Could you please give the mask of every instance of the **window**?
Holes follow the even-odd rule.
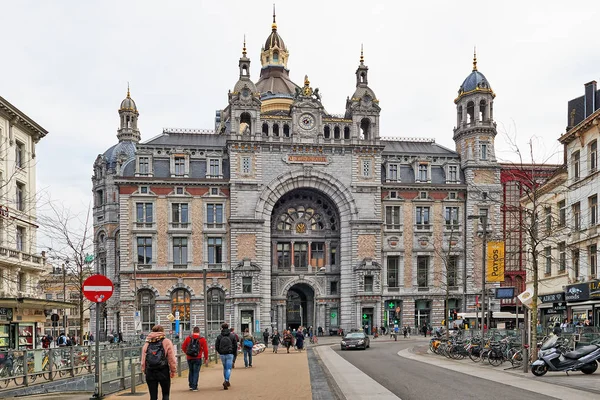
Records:
[[[552,263],[551,254],[551,246],[550,248],[549,246],[544,248],[545,262],[545,273],[546,275],[550,275],[551,273],[551,267]]]
[[[448,181],[451,182],[458,182],[458,167],[453,165],[452,165],[448,167]]]
[[[417,256],[417,287],[424,288],[429,286],[428,284],[429,260],[429,256]]]
[[[225,321],[224,313],[225,309],[225,293],[220,289],[216,288],[212,288],[207,291],[207,315],[208,313],[207,323],[209,332],[216,333],[220,332],[221,328],[221,324]]]
[[[252,292],[252,277],[242,277],[242,293],[247,294],[251,294]]]
[[[46,293],[46,300],[52,300],[53,296],[51,293]]]
[[[452,228],[456,229],[458,227],[459,223],[459,208],[457,207],[446,207],[445,210],[445,220],[446,226]]]
[[[308,255],[307,253],[308,247],[307,243],[300,243],[296,242],[293,249],[294,251],[294,266],[297,268],[308,268]]]
[[[99,255],[99,269],[98,273],[106,276],[107,268],[106,254],[102,253],[100,254]]]
[[[179,315],[179,326],[180,332],[190,330],[190,307],[191,303],[190,298],[190,294],[187,290],[183,289],[176,289],[171,296],[171,313],[175,316]],[[172,322],[172,330],[175,331],[175,322]]]
[[[137,242],[138,264],[143,265],[147,265],[151,264],[152,260],[152,237],[137,237]]]
[[[63,301],[64,299],[64,293],[60,292],[62,293],[57,293],[56,298],[58,299],[56,300]]]
[[[424,191],[420,191],[422,192],[419,192],[419,198],[422,199],[428,199],[428,192]]]
[[[187,228],[189,223],[189,205],[186,203],[172,203],[172,224],[174,228]]]
[[[174,172],[176,176],[181,176],[185,175],[185,157],[175,157],[174,160]]]
[[[155,312],[156,308],[155,299],[154,293],[149,290],[141,290],[138,294],[138,303],[139,307],[141,324],[142,324],[141,329],[144,332],[149,332],[155,324]]]
[[[594,141],[590,143],[588,147],[589,159],[589,165],[590,173],[592,173],[596,171],[598,163],[597,154],[597,141],[594,140]]]
[[[447,277],[447,286],[452,287],[456,287],[458,278],[458,255],[449,255],[447,262],[447,269],[446,273]]]
[[[596,225],[598,222],[598,199],[597,194],[593,196],[589,197],[588,201],[589,205],[589,212],[590,214],[589,219],[590,227]]]
[[[153,203],[136,203],[136,221],[138,226],[142,226],[151,227],[153,222]]]
[[[398,181],[398,164],[390,164],[388,168],[388,180],[391,181]]]
[[[25,201],[24,196],[25,198],[25,193],[24,184],[17,182],[16,185],[16,208],[20,211],[24,211],[25,209]]]
[[[220,160],[218,159],[210,159],[209,162],[209,177],[217,178],[220,177]]]
[[[365,275],[364,278],[364,292],[373,292],[373,280],[374,280],[373,276],[369,275]]]
[[[389,229],[396,229],[396,230],[401,228],[400,223],[400,206],[385,206],[386,215],[386,228]]]
[[[278,269],[288,269],[291,267],[290,252],[290,243],[277,243],[277,261]]]
[[[149,188],[146,186],[141,186],[140,189],[140,193],[143,194],[148,194],[149,192]]]
[[[18,274],[18,290],[22,292],[26,292],[27,290],[27,276],[25,273],[21,272],[19,273]]]
[[[24,251],[25,247],[25,242],[26,232],[24,227],[18,226],[16,230],[16,249],[19,251]]]
[[[15,157],[16,167],[19,168],[23,168],[24,164],[24,144],[18,141],[16,142],[15,151]]]
[[[316,242],[312,242],[311,245],[311,259],[310,264],[312,267],[316,267],[319,268],[324,266],[324,243]]]
[[[559,272],[564,272],[566,269],[566,243],[561,241],[558,245],[559,259]]]
[[[588,248],[589,257],[590,273],[590,274],[592,278],[596,278],[597,270],[597,245],[590,245]]]
[[[580,259],[579,255],[579,251],[580,250],[576,249],[572,251],[573,269],[575,279],[579,278],[580,274],[580,265],[579,263]]]
[[[365,177],[370,177],[371,173],[371,161],[369,160],[363,160],[362,163],[362,176]]]
[[[188,239],[185,237],[174,237],[172,241],[173,241],[173,262],[174,266],[187,266],[188,260]]]
[[[426,164],[419,164],[418,167],[418,178],[417,180],[421,182],[426,182],[428,179],[428,165]]]
[[[545,225],[546,233],[550,233],[550,232],[552,228],[552,217],[551,213],[552,211],[551,207],[545,207]]]
[[[488,158],[488,144],[486,143],[480,143],[480,159],[483,160],[487,160]]]
[[[573,218],[573,225],[574,230],[580,230],[582,226],[581,225],[581,207],[579,202],[578,202],[574,204],[573,204],[572,208]]]
[[[183,195],[185,192],[185,191],[184,187],[176,187],[175,190],[175,194],[179,195]]]
[[[580,177],[580,155],[579,151],[577,151],[572,154],[572,166],[573,178],[577,181]]]
[[[448,195],[448,199],[453,200],[457,199],[457,193],[455,192],[449,192]]]
[[[337,265],[337,245],[331,245],[330,252],[330,260],[329,258],[330,264],[331,266]]]
[[[564,227],[566,224],[566,201],[562,201],[558,202],[557,207],[558,205],[559,211],[559,219],[558,223],[560,227]]]
[[[222,238],[212,237],[207,238],[208,252],[208,264],[222,264]]]
[[[251,170],[251,158],[246,156],[242,157],[242,173],[246,174],[250,174]]]
[[[207,228],[223,228],[223,204],[207,204]]]
[[[330,294],[333,295],[337,295],[338,293],[338,282],[336,281],[331,281],[330,284]]]
[[[430,207],[416,207],[416,221],[417,229],[429,229],[430,227],[429,223]]]
[[[149,157],[139,157],[139,159],[138,170],[139,174],[145,175],[149,174],[150,170],[149,163]]]
[[[389,256],[387,259],[387,283],[388,287],[396,288],[400,286],[399,283],[399,256]]]

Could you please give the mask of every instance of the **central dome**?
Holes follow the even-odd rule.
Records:
[[[471,72],[463,82],[459,89],[459,94],[469,92],[478,89],[491,89],[489,83],[484,75],[477,70]]]
[[[275,27],[270,34],[267,39],[264,46],[264,50],[268,50],[276,47],[281,50],[287,51],[285,44],[283,40],[277,32],[276,26],[274,25]]]

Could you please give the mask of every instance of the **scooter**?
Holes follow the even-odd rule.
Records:
[[[531,371],[536,376],[543,376],[549,371],[565,372],[574,371],[580,371],[586,374],[592,374],[597,370],[598,366],[597,360],[600,359],[600,346],[593,344],[579,348],[573,351],[567,351],[564,340],[554,335],[543,344],[538,354],[538,359],[531,364]]]

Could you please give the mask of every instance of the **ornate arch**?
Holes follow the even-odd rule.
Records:
[[[216,288],[222,290],[225,294],[226,298],[227,297],[228,291],[226,287],[221,284],[216,282],[211,282],[213,283],[207,283],[205,290],[207,292],[211,289]]]
[[[302,275],[298,277],[295,277],[287,282],[283,287],[280,293],[282,297],[286,298],[290,288],[297,284],[305,284],[312,288],[314,292],[317,296],[324,296],[325,292],[319,283],[314,277]]]
[[[358,209],[355,201],[347,187],[338,179],[332,175],[325,172],[313,169],[298,169],[281,175],[270,182],[261,193],[255,209],[255,215],[256,219],[261,219],[270,220],[272,212],[274,206],[281,197],[287,193],[295,189],[313,189],[319,191],[328,197],[332,202],[338,206],[338,210],[341,218],[345,217],[352,221],[358,213]]]
[[[189,292],[191,297],[195,297],[195,293],[193,289],[188,285],[182,282],[178,282],[172,286],[167,290],[166,295],[170,299],[172,294],[175,290],[180,289],[185,289]]]
[[[154,294],[155,298],[158,298],[159,296],[159,291],[153,286],[147,283],[142,283],[138,288],[138,290],[136,294],[136,296],[143,290],[147,290],[152,292]]]

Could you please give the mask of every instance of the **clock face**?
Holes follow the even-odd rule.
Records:
[[[315,120],[313,116],[309,114],[303,114],[300,118],[300,126],[304,129],[308,130],[313,128],[315,124]]]

